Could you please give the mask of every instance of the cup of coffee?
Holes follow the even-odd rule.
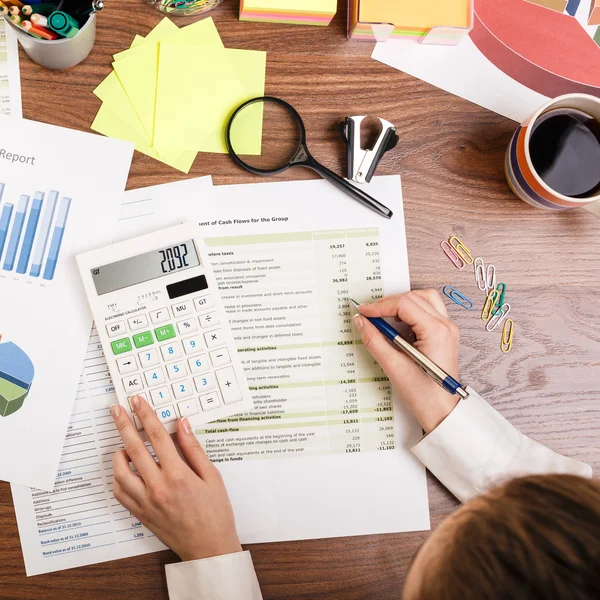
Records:
[[[542,106],[517,129],[508,148],[505,163],[505,170],[508,183],[515,195],[534,207],[550,210],[561,210],[573,208],[583,208],[600,218],[600,98],[583,94],[567,94],[551,100]]]

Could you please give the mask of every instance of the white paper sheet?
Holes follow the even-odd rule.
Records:
[[[0,479],[47,489],[53,486],[92,321],[75,262],[78,253],[111,243],[133,152],[133,144],[2,115],[0,123],[0,332],[3,336],[0,347]],[[21,405],[26,389],[28,394]]]
[[[27,574],[33,575],[160,550],[166,548],[128,512],[119,505],[112,494],[112,453],[122,445],[109,411],[110,405],[117,402],[113,386],[97,333],[93,327],[89,342],[53,491],[49,492],[18,485],[11,486]],[[115,241],[148,233],[183,222],[193,214],[200,199],[209,201],[212,194],[211,177],[205,177],[125,192],[121,206]]]
[[[360,301],[384,293],[400,292],[409,288],[409,282],[400,177],[375,178],[369,190],[396,213],[390,222],[372,213],[322,181],[217,187],[213,202],[199,201],[193,211],[203,226],[213,263],[255,399],[257,409],[241,418],[232,418],[197,433],[224,476],[231,497],[242,543],[250,543],[429,529],[429,518],[425,469],[408,450],[422,435],[418,424],[394,401],[392,413],[389,384],[356,341],[346,299],[351,293]],[[57,497],[12,486],[28,575],[150,552],[164,547],[111,497],[110,456],[119,443],[107,409],[113,399],[104,394],[73,415],[73,436],[67,440],[65,456],[87,427],[94,429],[88,446],[84,444],[81,471],[62,474]],[[90,377],[103,393],[110,390],[99,356],[90,354]],[[82,503],[75,513],[61,508],[61,501]],[[87,493],[78,492],[78,486],[101,485]]]
[[[18,117],[22,117],[22,108],[19,63],[18,46],[16,35],[2,17],[0,17],[0,115],[8,115]]]

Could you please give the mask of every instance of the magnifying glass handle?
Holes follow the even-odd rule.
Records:
[[[393,216],[393,211],[362,190],[356,187],[313,159],[306,166],[312,169],[340,190],[373,211],[389,219]]]

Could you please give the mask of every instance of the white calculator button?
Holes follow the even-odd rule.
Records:
[[[124,321],[117,322],[106,325],[106,329],[109,337],[113,338],[121,335],[127,331],[126,326]]]
[[[203,297],[194,299],[194,304],[197,311],[202,311],[213,307],[214,305],[213,299],[211,295],[208,295]]]
[[[210,352],[210,358],[213,366],[216,367],[221,366],[227,364],[231,362],[230,356],[227,348],[223,348],[219,350],[215,350]]]
[[[165,361],[172,360],[176,359],[181,357],[181,349],[179,344],[176,340],[174,342],[161,346],[161,350],[162,356]]]
[[[171,309],[175,318],[188,315],[193,312],[193,307],[191,302],[183,302],[178,304],[172,305]]]
[[[160,357],[156,348],[150,348],[138,354],[139,361],[142,368],[146,368],[154,366],[160,364]]]
[[[117,363],[119,371],[121,375],[126,375],[133,372],[137,370],[137,366],[135,361],[135,357],[131,356],[117,359]]]
[[[219,319],[217,313],[213,312],[214,313],[208,313],[204,315],[199,316],[199,320],[201,327],[206,328],[215,325],[219,324]]]
[[[177,323],[177,327],[180,334],[183,335],[187,333],[191,333],[197,330],[198,326],[196,320],[192,318],[193,319],[188,319],[181,321]]]
[[[187,375],[187,371],[184,360],[180,362],[176,362],[166,366],[167,372],[170,380],[176,380]]]
[[[202,338],[198,335],[183,340],[183,345],[186,356],[187,355],[193,354],[204,348],[204,343],[203,345]]]
[[[207,358],[206,354],[201,354],[197,356],[188,359],[189,368],[192,375],[199,373],[209,370],[208,358]]]
[[[212,374],[206,372],[206,374],[195,377],[194,380],[197,392],[200,393],[211,390],[215,387],[215,383]]]
[[[234,368],[230,366],[216,371],[216,375],[223,398],[225,404],[231,404],[242,400],[243,398],[242,394],[237,382],[237,378],[235,374]]]
[[[159,406],[169,401],[170,401],[170,396],[169,391],[167,387],[161,387],[150,391],[150,395],[154,406]]]
[[[144,373],[148,387],[154,387],[161,384],[164,384],[166,380],[162,367],[158,367],[158,368],[147,371]]]
[[[184,380],[171,385],[175,398],[176,399],[180,399],[185,398],[193,394],[193,387],[191,381],[187,380]]]
[[[129,377],[123,378],[122,382],[126,393],[131,393],[136,392],[140,390],[144,387],[142,382],[141,375],[137,374]]]
[[[216,408],[220,406],[220,402],[218,394],[215,392],[201,396],[200,395],[200,400],[203,411],[208,411]]]
[[[142,431],[143,430],[143,426],[140,419],[137,416],[133,415],[133,419],[137,430],[140,431]]]
[[[181,417],[189,417],[198,414],[199,410],[196,401],[192,398],[178,403],[178,407]]]
[[[171,405],[160,408],[155,411],[161,423],[166,423],[174,421],[177,419],[177,415],[173,406]]]
[[[208,348],[213,348],[217,346],[221,345],[225,343],[225,338],[222,329],[218,329],[210,332],[204,333],[204,337]]]
[[[135,395],[142,397],[147,403],[148,401],[147,395],[145,392],[141,392],[136,394]],[[131,412],[133,413],[135,412],[133,407],[131,401],[132,396],[128,396],[127,398]]]
[[[150,312],[151,321],[155,324],[159,324],[169,320],[170,316],[168,309],[164,307]]]
[[[148,320],[145,314],[141,314],[128,319],[129,327],[134,331],[144,328],[148,326]]]

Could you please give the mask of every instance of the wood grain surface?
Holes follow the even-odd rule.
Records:
[[[457,271],[443,255],[438,243],[452,234],[459,235],[475,254],[496,265],[500,280],[507,283],[516,329],[514,350],[507,356],[499,352],[499,335],[486,333],[476,311],[465,311],[453,305],[448,309],[462,329],[461,376],[525,433],[560,452],[600,467],[600,286],[599,267],[600,221],[582,210],[553,214],[532,209],[511,194],[503,176],[504,151],[517,124],[370,59],[372,44],[345,40],[346,11],[341,0],[339,13],[329,28],[247,23],[237,21],[237,0],[229,0],[211,13],[227,47],[268,50],[266,92],[290,101],[306,121],[310,146],[316,158],[338,173],[343,173],[344,150],[335,126],[347,115],[378,115],[396,124],[400,138],[397,149],[385,156],[379,174],[402,174],[412,287],[453,285],[472,297],[478,297],[471,270]],[[375,599],[400,599],[403,580],[413,554],[427,536],[426,532],[250,546],[265,599]],[[135,34],[146,35],[162,16],[137,0],[109,0],[100,16],[96,47],[86,62],[66,72],[52,72],[36,66],[20,51],[24,117],[87,132],[100,103],[91,91],[111,70],[111,55],[129,46]],[[171,551],[26,579],[9,486],[0,483],[0,599],[167,599],[163,565],[177,560]],[[189,176],[212,175],[215,185],[260,181],[235,167],[225,155],[200,154]],[[177,180],[187,177],[136,152],[128,184],[129,189]],[[456,508],[458,502],[431,477],[429,485],[433,527]],[[297,169],[278,179],[311,178],[311,174]],[[182,126],[193,112],[193,107],[181,107]],[[181,27],[194,19],[177,19]]]

